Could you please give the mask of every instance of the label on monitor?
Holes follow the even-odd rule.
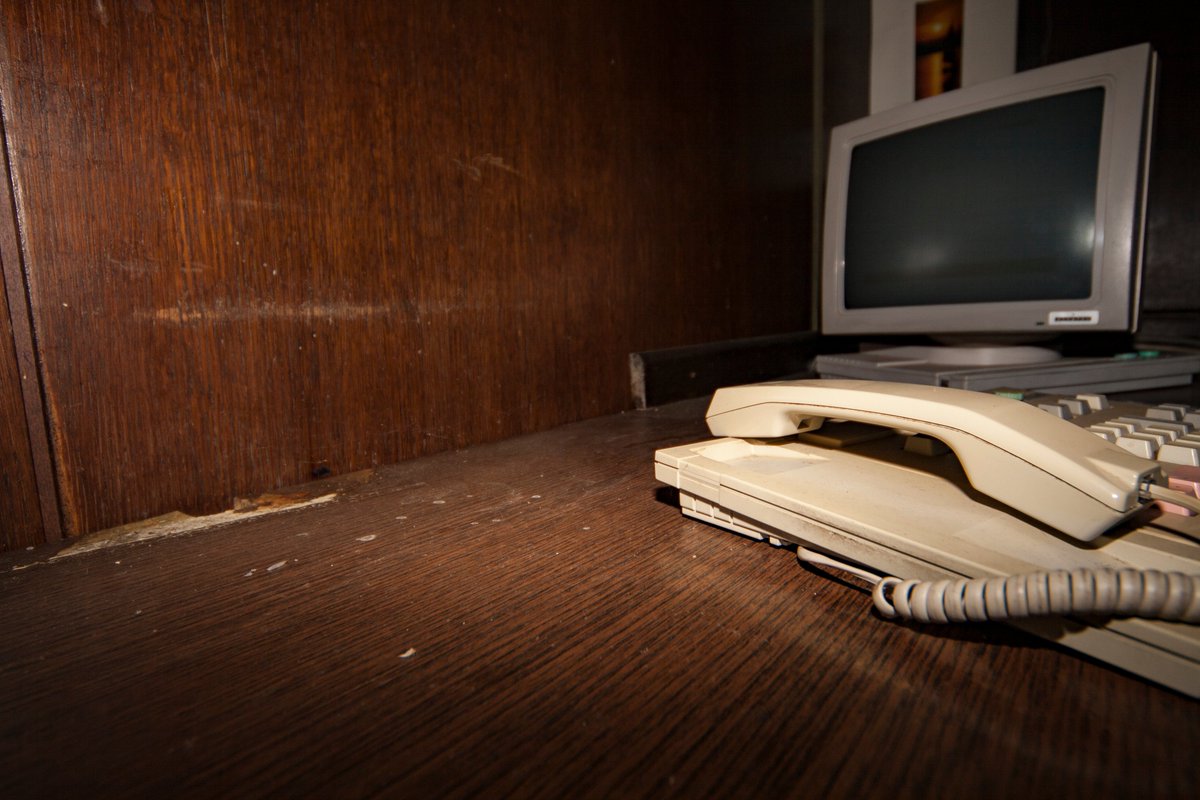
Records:
[[[1081,311],[1053,311],[1048,313],[1048,325],[1053,326],[1087,326],[1098,325],[1100,320],[1100,314],[1098,310],[1085,310]]]

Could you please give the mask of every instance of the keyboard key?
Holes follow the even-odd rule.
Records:
[[[1088,393],[1076,394],[1077,399],[1084,402],[1088,406],[1091,411],[1101,411],[1109,408],[1109,404],[1106,396],[1102,394]]]
[[[1170,421],[1174,422],[1183,419],[1184,414],[1177,408],[1165,405],[1150,407],[1145,412],[1147,417],[1154,419]]]
[[[1139,433],[1135,433],[1123,437],[1117,440],[1116,444],[1126,450],[1143,458],[1152,459],[1154,458],[1158,448],[1158,444],[1154,438]]]
[[[1073,416],[1080,416],[1090,412],[1089,406],[1082,400],[1075,398],[1068,398],[1060,401],[1060,405],[1066,407]]]
[[[1176,469],[1178,470],[1168,478],[1168,487],[1174,490],[1179,491],[1192,497],[1200,498],[1200,468],[1184,466]],[[1194,516],[1195,512],[1188,508],[1164,501],[1159,501],[1160,507],[1167,512],[1188,516]]]
[[[1179,430],[1171,428],[1154,425],[1143,427],[1140,432],[1149,433],[1164,436],[1168,442],[1178,439],[1182,434]]]
[[[1168,487],[1200,499],[1200,471],[1186,470],[1180,470],[1168,478]]]
[[[1200,467],[1200,442],[1184,442],[1180,441],[1164,445],[1159,449],[1156,457],[1159,461],[1167,463]]]
[[[1064,420],[1070,419],[1074,416],[1066,406],[1061,403],[1044,403],[1037,406],[1042,410]]]

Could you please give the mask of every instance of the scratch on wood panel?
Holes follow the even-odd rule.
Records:
[[[152,259],[138,260],[121,260],[110,257],[106,259],[108,264],[123,272],[141,275],[155,273],[161,269],[161,262]],[[180,271],[186,273],[202,273],[208,269],[207,265],[200,262],[192,262],[180,267]]]
[[[206,1],[204,9],[210,60],[214,72],[221,72],[221,61],[228,63],[228,27],[225,10],[225,4],[221,3],[221,40],[222,59],[218,59],[214,45],[213,36],[213,29],[210,11],[210,4]]]
[[[216,193],[216,201],[222,205],[233,206],[246,209],[263,209],[271,211],[275,211],[282,210],[283,206],[281,202],[275,201],[261,200],[248,197],[241,197],[229,198],[221,193]]]
[[[139,312],[138,317],[156,322],[181,325],[205,322],[231,322],[273,320],[304,320],[323,319],[340,321],[361,320],[394,313],[393,307],[381,304],[326,303],[321,304],[280,305],[272,303],[262,303],[257,305],[237,306],[217,305],[199,309],[163,308],[152,311]]]
[[[106,262],[120,270],[126,272],[140,274],[149,273],[155,271],[158,267],[157,262],[151,261],[135,261],[121,260],[110,257],[108,257]]]
[[[473,180],[482,181],[484,167],[488,167],[498,169],[523,178],[520,172],[505,162],[501,157],[489,153],[471,158],[468,163],[455,158],[451,160]]]
[[[101,549],[201,531],[224,526],[243,520],[275,513],[320,505],[333,501],[338,495],[334,492],[306,500],[301,500],[288,504],[271,501],[245,511],[231,510],[198,517],[176,512],[94,533],[51,557],[51,561]],[[281,496],[269,495],[274,499]]]

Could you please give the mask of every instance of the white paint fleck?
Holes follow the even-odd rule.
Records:
[[[412,657],[416,652],[415,648],[410,648],[403,653],[398,657],[405,659]]]
[[[250,569],[249,571],[245,573],[243,577],[249,577],[253,576],[256,572],[258,570],[254,569]]]
[[[531,496],[532,499],[541,499],[542,496],[537,494]]]
[[[287,560],[283,560],[270,565],[267,569],[268,572],[273,572],[278,570],[282,568],[288,564]]]
[[[375,534],[371,534],[356,538],[356,541],[363,542],[369,542],[375,540],[378,536]]]
[[[436,500],[432,501],[433,503],[434,504],[439,505],[443,505],[447,502],[444,500],[438,499],[440,500]]]

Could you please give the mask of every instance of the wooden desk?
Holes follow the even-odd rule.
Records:
[[[384,468],[318,488],[341,488],[337,499],[194,533],[47,561],[53,551],[10,553],[0,563],[0,796],[188,795],[451,796],[881,796],[1197,796],[1197,703],[1003,627],[928,628],[880,621],[863,591],[800,568],[790,553],[684,519],[652,476],[652,450],[703,436],[702,403],[690,402],[576,424],[546,433]]]

